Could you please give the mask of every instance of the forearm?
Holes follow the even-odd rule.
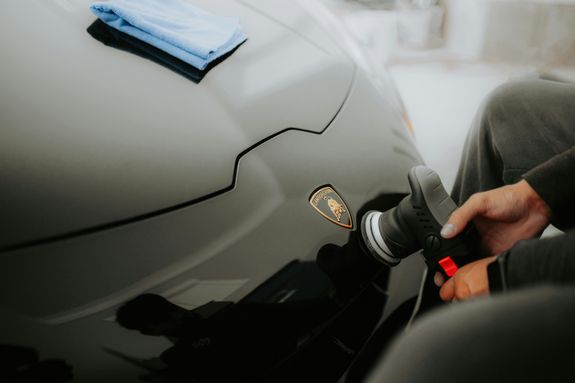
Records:
[[[564,284],[575,282],[575,229],[562,235],[538,240],[537,239],[520,242],[511,249],[507,255],[505,265],[505,272],[506,288],[510,290],[516,289],[523,286],[544,283]]]
[[[550,207],[552,214],[552,222],[562,228],[572,227],[574,221],[573,216],[575,213],[575,177],[575,146],[557,155],[523,175],[523,177],[529,184],[546,203]]]

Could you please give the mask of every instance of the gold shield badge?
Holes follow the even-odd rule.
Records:
[[[324,217],[330,221],[342,227],[350,229],[353,227],[352,217],[347,206],[343,200],[331,186],[327,185],[322,187],[317,190],[310,196],[309,201],[313,208]]]

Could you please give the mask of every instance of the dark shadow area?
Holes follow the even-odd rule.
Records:
[[[61,383],[71,381],[73,377],[72,367],[61,359],[40,359],[39,353],[35,349],[16,345],[0,344],[0,382],[11,383]]]
[[[143,294],[128,302],[118,310],[117,319],[119,324],[126,328],[137,330],[146,335],[165,336],[175,344],[158,356],[167,368],[157,372],[171,382],[196,381],[200,382],[253,381],[266,374],[281,360],[294,352],[309,332],[329,318],[337,309],[336,305],[327,298],[318,298],[309,300],[278,303],[233,302],[211,302],[192,310],[182,308],[157,295]]]
[[[433,281],[433,273],[427,272],[423,281],[423,285],[418,295],[404,302],[387,317],[384,322],[379,325],[361,350],[346,374],[345,383],[357,383],[364,382],[370,372],[380,362],[381,357],[392,343],[394,339],[403,333],[404,331],[409,330],[409,326],[432,311],[446,304],[439,298],[439,289]]]
[[[363,382],[371,369],[394,339],[405,330],[416,304],[417,297],[414,297],[406,301],[395,310],[377,329],[367,342],[350,368],[346,376],[346,383]]]

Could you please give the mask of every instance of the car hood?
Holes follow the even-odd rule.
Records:
[[[0,70],[0,249],[9,249],[137,219],[216,195],[233,187],[237,160],[242,152],[287,128],[295,128],[321,132],[343,104],[353,78],[354,64],[294,1],[192,1],[198,6],[217,14],[238,16],[248,39],[237,51],[217,66],[198,84],[143,58],[105,46],[91,37],[85,30],[96,18],[88,11],[89,0],[19,0],[5,6],[0,17],[0,47],[4,55]]]

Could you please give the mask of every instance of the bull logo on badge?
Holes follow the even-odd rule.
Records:
[[[351,215],[344,201],[331,186],[324,186],[315,191],[311,196],[309,201],[313,208],[325,218],[338,225],[345,228],[351,229],[353,226]]]

